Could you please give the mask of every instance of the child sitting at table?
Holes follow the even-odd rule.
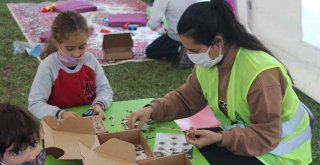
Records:
[[[39,133],[40,125],[38,120],[29,112],[17,106],[9,104],[0,104],[0,165],[22,164],[29,165],[33,164],[40,165],[44,164],[46,154],[43,149],[42,151],[39,144],[40,138]]]
[[[49,115],[53,115],[59,118],[65,119],[71,117],[79,116],[76,113],[63,110],[65,108],[78,106],[92,104],[93,114],[98,115],[103,119],[105,119],[104,110],[110,106],[113,97],[113,93],[107,78],[106,77],[103,69],[95,57],[91,54],[85,51],[89,33],[89,29],[84,17],[78,13],[69,11],[58,13],[58,15],[53,22],[51,29],[52,34],[48,40],[47,46],[44,52],[40,56],[43,61],[39,65],[38,70],[32,85],[28,100],[30,112],[38,118],[42,118]]]

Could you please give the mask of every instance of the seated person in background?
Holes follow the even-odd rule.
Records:
[[[42,151],[39,144],[40,140],[40,136],[39,133],[40,125],[39,121],[28,111],[16,106],[8,104],[0,104],[0,165],[22,164],[29,165],[29,164],[42,165],[44,164],[46,154],[43,149]]]
[[[164,57],[170,58],[174,58],[180,56],[180,67],[185,68],[189,67],[194,65],[188,58],[180,41],[179,36],[177,32],[177,25],[180,18],[183,13],[187,7],[198,1],[196,0],[155,0],[153,4],[148,22],[148,26],[152,29],[157,29],[161,24],[161,22],[164,15],[166,19],[168,24],[168,31],[164,34],[151,43],[146,49],[146,54],[148,58],[157,59]]]
[[[65,108],[78,106],[92,104],[93,114],[98,115],[103,119],[105,118],[104,110],[110,106],[113,97],[113,93],[103,69],[97,60],[92,54],[85,52],[89,31],[85,18],[78,13],[68,11],[60,13],[55,19],[51,27],[52,35],[48,40],[48,44],[45,50],[40,56],[43,61],[39,65],[38,70],[32,85],[28,100],[30,112],[38,118],[42,118],[49,115],[52,115],[63,119],[71,117],[77,117],[76,113],[62,110]]]

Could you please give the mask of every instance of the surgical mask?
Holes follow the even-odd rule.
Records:
[[[42,150],[41,150],[39,154],[38,154],[34,160],[29,161],[22,163],[17,164],[19,165],[44,165],[46,157],[46,154],[44,149]],[[5,165],[4,163],[0,162],[1,165]]]
[[[223,58],[223,54],[221,52],[221,46],[220,48],[219,55],[215,59],[211,59],[209,55],[209,52],[211,48],[211,45],[206,52],[202,53],[189,53],[189,51],[187,51],[187,55],[191,61],[197,65],[204,67],[208,67],[210,68],[214,66],[220,62]]]
[[[84,57],[84,56],[82,53],[79,58],[78,56],[77,58],[70,55],[62,52],[60,48],[60,54],[58,56],[60,61],[68,66],[74,66],[78,64],[82,61],[83,61]]]

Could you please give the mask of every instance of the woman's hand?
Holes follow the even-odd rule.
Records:
[[[141,128],[145,122],[146,123],[149,120],[151,115],[153,111],[152,107],[150,106],[148,106],[144,108],[137,111],[132,112],[129,117],[128,121],[128,125],[130,129],[135,129],[135,123],[136,121],[140,121],[139,125],[138,125],[137,129],[141,129]]]
[[[73,117],[80,117],[77,113],[73,112],[65,111],[63,111],[61,115],[61,118],[64,119],[70,118]]]
[[[104,119],[105,121],[105,113],[101,105],[100,104],[96,104],[91,108],[94,110],[93,115],[99,115],[103,121]]]
[[[222,138],[222,134],[220,133],[213,132],[208,130],[188,130],[186,134],[186,139],[187,143],[191,144],[197,147],[197,148],[201,148],[209,145],[212,144],[219,142],[221,142]]]

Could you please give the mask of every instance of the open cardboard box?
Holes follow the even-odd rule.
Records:
[[[133,57],[132,49],[133,45],[133,41],[130,33],[119,33],[115,34],[108,34],[104,35],[102,46],[102,48],[105,54],[105,60],[109,60],[108,61],[112,60],[129,59]]]
[[[150,158],[146,160],[136,161],[135,147],[132,143],[128,142],[115,138],[105,138],[106,141],[100,145],[97,137],[87,136],[83,136],[79,141],[79,145],[80,151],[83,157],[83,164],[86,165],[96,164],[103,165],[164,165],[162,164],[169,165],[191,165],[191,164],[187,157],[183,154],[172,155],[167,157],[157,158]],[[128,132],[127,130],[123,132]]]
[[[81,160],[82,158],[79,149],[78,145],[78,141],[82,136],[86,135],[96,137],[95,129],[92,124],[92,120],[88,118],[69,118],[61,122],[57,120],[55,116],[47,116],[41,120],[42,125],[43,135],[45,148],[47,152],[60,160]]]
[[[141,145],[146,155],[147,159],[152,159],[154,158],[153,154],[151,150],[146,142],[146,140],[140,130],[128,130],[124,131],[111,133],[100,134],[95,137],[89,136],[83,136],[79,141],[79,146],[80,152],[83,157],[83,161],[84,165],[98,164],[115,165],[138,165],[137,162],[140,162],[136,156],[135,145]]]
[[[118,132],[110,133],[100,134],[97,136],[100,143],[101,144],[102,144],[113,138],[114,138],[130,143],[134,145],[140,145],[144,151],[147,158],[147,159],[154,158],[153,154],[149,146],[146,141],[145,137],[144,136],[141,132],[140,130],[135,129],[133,130],[129,130]],[[121,152],[125,151],[127,150],[124,150]],[[134,155],[136,155],[135,152]]]

